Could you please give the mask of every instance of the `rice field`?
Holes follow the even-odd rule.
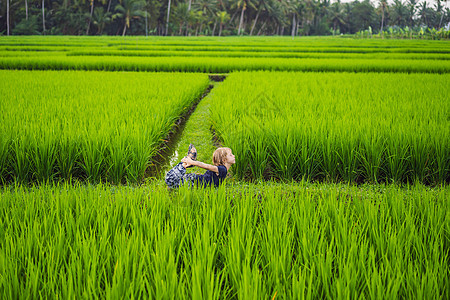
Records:
[[[294,71],[367,72],[450,73],[450,48],[447,41],[394,40],[360,40],[337,38],[322,38],[306,37],[301,39],[281,38],[215,38],[151,37],[147,38],[139,37],[118,38],[114,37],[47,37],[43,40],[36,37],[9,37],[0,41],[0,69],[47,70],[81,70],[183,72],[227,73],[240,70],[245,71],[265,70],[282,71]]]
[[[421,185],[400,188],[395,186],[358,188],[341,185],[313,185],[302,183],[285,186],[271,183],[248,186],[229,184],[218,189],[183,189],[169,194],[163,185],[154,182],[135,188],[104,185],[59,185],[28,188],[17,186],[4,189],[0,194],[0,296],[4,298],[80,298],[106,298],[259,299],[380,298],[414,298],[447,299],[449,295],[449,188],[431,189]]]
[[[353,182],[412,182],[417,181],[434,184],[450,182],[450,118],[449,75],[415,74],[383,74],[371,73],[359,74],[271,72],[233,72],[215,92],[215,99],[222,104],[211,108],[211,117],[215,131],[240,159],[234,167],[235,174],[241,178],[249,177],[258,179],[274,175],[280,179],[297,180],[304,178],[311,180],[325,180]]]
[[[402,40],[359,40],[346,38],[212,37],[12,37],[0,38],[0,299],[47,298],[266,299],[416,298],[421,299],[450,299],[450,87],[450,45],[448,41]],[[199,145],[201,157],[211,157],[211,149],[220,144],[232,148],[237,160],[224,184],[218,188],[167,190],[162,178],[148,172],[183,128],[183,142]],[[180,122],[213,85],[205,107],[184,126]],[[208,73],[226,77],[223,83],[212,83]],[[185,138],[200,136],[198,141]]]
[[[165,137],[173,129],[176,120],[197,101],[209,84],[208,78],[205,74],[143,73],[130,72],[122,73],[72,71],[37,71],[1,70],[0,75],[0,122],[0,178],[2,183],[13,181],[20,182],[43,182],[61,179],[68,180],[75,178],[96,182],[108,180],[117,183],[127,181],[136,183],[142,181],[146,170],[154,158]]]

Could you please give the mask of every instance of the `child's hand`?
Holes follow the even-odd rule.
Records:
[[[180,161],[183,162],[186,166],[187,167],[188,167],[194,164],[192,163],[194,162],[191,158],[186,156],[187,157],[185,157]]]

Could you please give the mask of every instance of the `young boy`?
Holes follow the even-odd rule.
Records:
[[[178,188],[181,183],[188,182],[192,187],[195,183],[198,186],[211,186],[213,183],[216,188],[224,180],[231,165],[235,163],[235,158],[230,148],[217,148],[213,154],[213,165],[207,164],[196,160],[197,154],[195,147],[191,144],[190,144],[187,156],[182,159],[180,163],[179,163],[166,174],[165,181],[169,188]],[[207,170],[203,175],[191,173],[192,174],[186,174],[186,168],[192,167],[196,166],[201,168]]]

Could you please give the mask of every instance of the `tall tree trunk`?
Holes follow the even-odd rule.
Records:
[[[124,27],[123,31],[122,36],[125,36],[127,27],[126,21]]]
[[[26,20],[28,20],[28,7],[27,0],[25,0],[25,6],[26,16]]]
[[[292,39],[295,35],[295,26],[296,24],[295,13],[293,13],[292,28],[292,32],[291,30]]]
[[[257,34],[259,36],[261,33],[266,24],[267,20],[265,20],[263,24],[259,30]]]
[[[217,24],[217,19],[214,23],[213,29],[212,32],[212,36],[214,36],[215,31]]]
[[[146,6],[145,15],[145,27],[146,37],[148,37],[148,13],[147,8]]]
[[[169,19],[170,15],[171,1],[172,0],[168,0],[168,6],[167,17],[165,34],[167,37],[168,33]]]
[[[222,21],[220,24],[219,31],[219,36],[221,36],[223,25]]]
[[[237,11],[235,11],[235,12],[231,17],[228,23],[231,24],[233,20],[237,13]]]
[[[253,32],[259,16],[261,9],[261,7],[259,7],[257,14],[253,23],[252,26],[250,33],[251,36]]]
[[[45,17],[44,8],[45,10],[44,4],[44,0],[42,0],[42,10],[43,26],[43,35],[45,35],[46,28],[45,27]]]
[[[245,3],[242,8],[240,20],[238,32],[238,35],[240,35],[241,28],[243,21],[244,14],[245,8]]]
[[[109,0],[108,3],[107,12],[110,12],[111,0]]]
[[[9,9],[9,1],[11,0],[7,0],[7,34],[9,37],[10,33],[10,27],[9,16],[10,18],[9,14],[10,16]]]
[[[284,28],[285,30],[284,26],[282,26],[281,33],[280,35],[283,36],[284,34]]]
[[[384,35],[383,31],[384,23],[384,6],[382,6],[382,18],[380,31],[382,38]]]
[[[90,16],[86,32],[86,36],[87,35],[89,34],[90,26],[92,18],[94,6],[94,0],[90,0],[91,2]]]
[[[188,35],[190,27],[189,21],[187,21],[186,23],[185,21],[186,27],[186,31],[185,36],[189,36]],[[189,0],[188,7],[188,13],[190,12],[191,8],[191,4],[192,0]]]

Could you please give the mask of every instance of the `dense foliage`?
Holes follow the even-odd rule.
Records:
[[[250,35],[324,35],[344,33],[356,33],[367,30],[369,34],[385,31],[392,34],[397,31],[399,37],[406,33],[415,32],[423,35],[447,26],[450,21],[450,9],[444,5],[444,0],[437,0],[432,4],[415,0],[396,0],[389,3],[385,0],[378,1],[374,4],[367,0],[344,3],[327,0],[149,0],[113,0],[91,1],[77,0],[72,2],[67,0],[2,0],[0,10],[0,31],[5,35],[59,34],[70,35],[127,35]]]

